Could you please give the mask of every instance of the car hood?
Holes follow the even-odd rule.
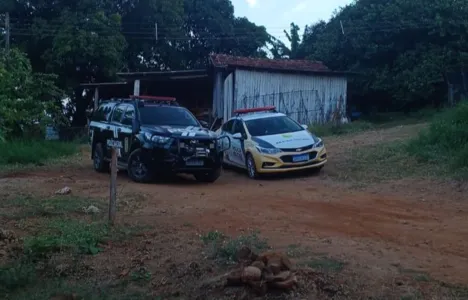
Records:
[[[254,142],[255,140],[262,148],[262,143],[266,148],[269,144],[270,148],[272,146],[276,148],[298,148],[308,146],[317,142],[311,134],[306,130],[302,130],[304,131],[300,131],[289,133],[280,134],[264,136],[253,137]]]
[[[194,126],[170,126],[166,125],[158,126],[152,125],[154,126],[146,126],[146,125],[141,128],[154,134],[160,134],[165,136],[178,137],[194,137],[209,138],[213,138],[217,136],[214,132],[202,127]]]

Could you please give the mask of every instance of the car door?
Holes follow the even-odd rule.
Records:
[[[112,132],[112,136],[108,137],[112,140],[116,140],[120,141],[122,145],[123,145],[122,126],[123,128],[122,122],[121,124],[126,108],[127,104],[118,104],[115,108],[112,114],[110,124],[109,123],[110,129],[108,129]],[[118,161],[122,160],[122,153],[123,149],[119,149],[118,154]],[[109,151],[111,150],[109,147]]]
[[[130,154],[131,145],[133,144],[133,134],[132,129],[133,119],[136,117],[134,105],[130,104],[125,104],[125,111],[122,120],[121,125],[121,131],[117,134],[119,134],[119,140],[121,140],[123,145],[123,150],[122,148],[121,155],[122,161],[127,161]]]
[[[221,126],[221,134],[219,135],[224,135],[228,136],[232,143],[233,138],[231,133],[234,120],[230,120]],[[226,162],[228,164],[234,164],[234,162],[232,160],[232,145],[231,143],[231,147],[225,151],[224,152],[224,162]]]
[[[231,131],[233,136],[238,133],[240,133],[241,137],[242,138],[231,138],[231,142],[232,160],[234,164],[240,167],[245,167],[245,160],[244,141],[246,137],[246,134],[242,120],[238,119],[234,121],[233,127]]]

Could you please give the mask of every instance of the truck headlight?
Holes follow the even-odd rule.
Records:
[[[158,144],[166,144],[172,138],[163,136],[157,135],[153,135],[149,133],[145,133],[145,138],[149,141],[154,142]]]

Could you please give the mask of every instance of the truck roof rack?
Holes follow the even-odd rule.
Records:
[[[238,116],[242,114],[252,113],[265,112],[277,112],[275,106],[266,106],[266,107],[248,108],[234,110],[234,113]]]

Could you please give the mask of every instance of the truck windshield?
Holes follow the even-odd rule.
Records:
[[[141,123],[144,125],[154,125],[161,126],[165,125],[174,126],[200,126],[197,120],[186,108],[165,106],[148,105],[140,108],[139,107]]]

